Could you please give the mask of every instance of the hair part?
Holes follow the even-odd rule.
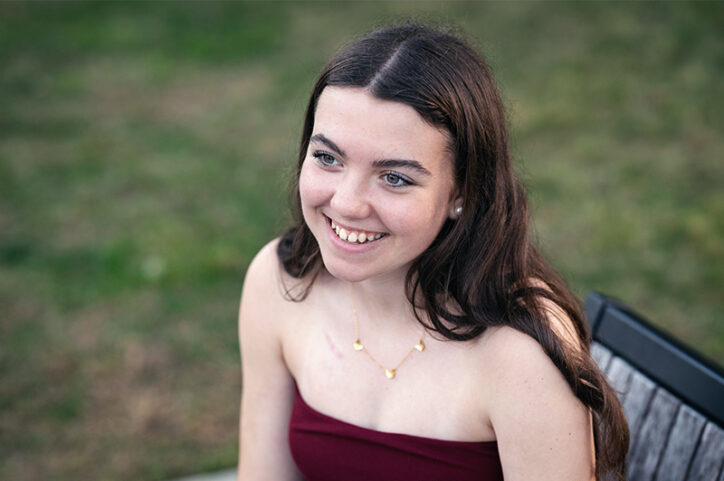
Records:
[[[287,273],[308,283],[299,296],[288,296],[296,301],[303,300],[323,267],[318,244],[303,220],[298,187],[299,174],[308,149],[318,98],[327,86],[363,87],[379,99],[405,103],[414,108],[428,123],[448,131],[454,156],[454,177],[464,210],[455,221],[447,220],[430,246],[412,264],[407,274],[407,296],[420,322],[448,339],[462,341],[473,339],[492,326],[509,326],[534,338],[561,372],[578,399],[593,412],[597,479],[622,478],[629,434],[622,408],[615,394],[589,353],[590,336],[580,303],[562,279],[543,259],[529,240],[529,211],[525,191],[513,171],[504,109],[491,70],[475,50],[457,36],[420,25],[407,24],[383,28],[358,39],[340,51],[323,69],[314,86],[305,116],[292,201],[295,225],[284,234],[276,250],[280,261]],[[583,349],[571,348],[551,326],[545,303],[553,303],[569,318]],[[418,309],[425,311],[430,321],[425,321],[417,314]]]

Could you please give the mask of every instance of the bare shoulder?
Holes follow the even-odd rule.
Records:
[[[277,255],[278,237],[268,243],[259,251],[250,264],[246,273],[242,295],[242,311],[260,309],[264,310],[270,314],[274,314],[276,310],[284,308],[288,303],[288,291],[302,282],[288,275],[284,270]]]
[[[276,253],[277,239],[262,248],[250,264],[245,278],[239,314],[239,338],[241,349],[243,386],[241,408],[240,461],[239,479],[269,480],[291,480],[300,478],[293,463],[286,440],[286,431],[293,401],[293,379],[286,364],[282,347],[283,317],[282,312],[289,303],[285,301],[280,286],[283,274]]]
[[[583,406],[575,395],[561,372],[538,342],[526,334],[507,326],[491,328],[486,341],[486,362],[488,370],[488,380],[495,388],[496,396],[491,402],[491,420],[494,424],[496,414],[502,416],[512,415],[517,416],[541,412],[541,402],[552,402],[545,409],[554,408],[573,409]]]
[[[488,414],[496,436],[506,479],[591,479],[593,466],[593,443],[588,409],[576,398],[563,375],[535,339],[510,327],[496,327],[486,334],[485,344],[488,378],[494,395],[488,404]]]
[[[244,283],[244,291],[266,292],[273,283],[279,281],[279,270],[280,266],[276,251],[279,240],[277,237],[265,245],[254,257],[247,270]]]
[[[272,324],[268,323],[267,319],[274,318],[274,311],[280,308],[277,284],[279,284],[279,262],[276,256],[277,238],[264,246],[254,258],[247,269],[242,292],[239,314],[239,331],[242,348],[246,347],[250,350],[262,340],[272,343],[278,343],[278,333]]]
[[[542,374],[546,371],[549,375],[558,371],[539,343],[534,339],[522,332],[507,326],[490,328],[486,333],[485,348],[486,364],[490,367],[489,372],[494,373],[494,378],[499,378],[500,382],[510,381],[519,376],[526,376],[531,373]]]
[[[281,286],[281,266],[276,254],[276,247],[279,241],[274,239],[263,247],[248,266],[241,297],[239,313],[239,337],[245,368],[268,356],[274,356],[282,363],[281,339],[283,326],[276,320],[284,318],[283,311],[288,303],[284,299]]]

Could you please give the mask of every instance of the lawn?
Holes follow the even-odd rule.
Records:
[[[325,60],[350,38],[390,21],[410,19],[459,24],[491,62],[508,107],[518,171],[529,187],[538,244],[581,296],[594,289],[620,297],[666,330],[719,363],[724,363],[724,138],[724,30],[724,5],[715,3],[459,3],[455,2],[73,3],[0,3],[0,424],[0,478],[18,480],[160,480],[235,464],[240,380],[235,317],[245,269],[257,250],[286,226],[288,189],[307,95]]]

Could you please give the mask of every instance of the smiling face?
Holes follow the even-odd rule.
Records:
[[[363,88],[349,87],[326,87],[319,98],[315,114],[314,126],[306,157],[302,166],[299,183],[302,210],[305,221],[318,243],[325,268],[335,277],[350,281],[359,281],[370,278],[405,275],[412,261],[428,248],[448,217],[455,217],[454,208],[460,202],[454,199],[453,156],[448,149],[449,137],[445,131],[431,126],[411,107],[406,104],[378,99]]]

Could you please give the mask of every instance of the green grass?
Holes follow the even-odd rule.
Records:
[[[245,268],[259,247],[282,230],[287,216],[287,194],[306,97],[322,64],[343,43],[377,25],[402,17],[460,24],[492,62],[508,105],[518,169],[529,187],[537,234],[544,251],[580,294],[596,289],[619,297],[688,344],[719,362],[724,362],[724,241],[723,86],[724,6],[712,3],[325,3],[4,3],[0,5],[0,372],[0,479],[133,479],[158,480],[235,464],[240,381],[235,319]]]

